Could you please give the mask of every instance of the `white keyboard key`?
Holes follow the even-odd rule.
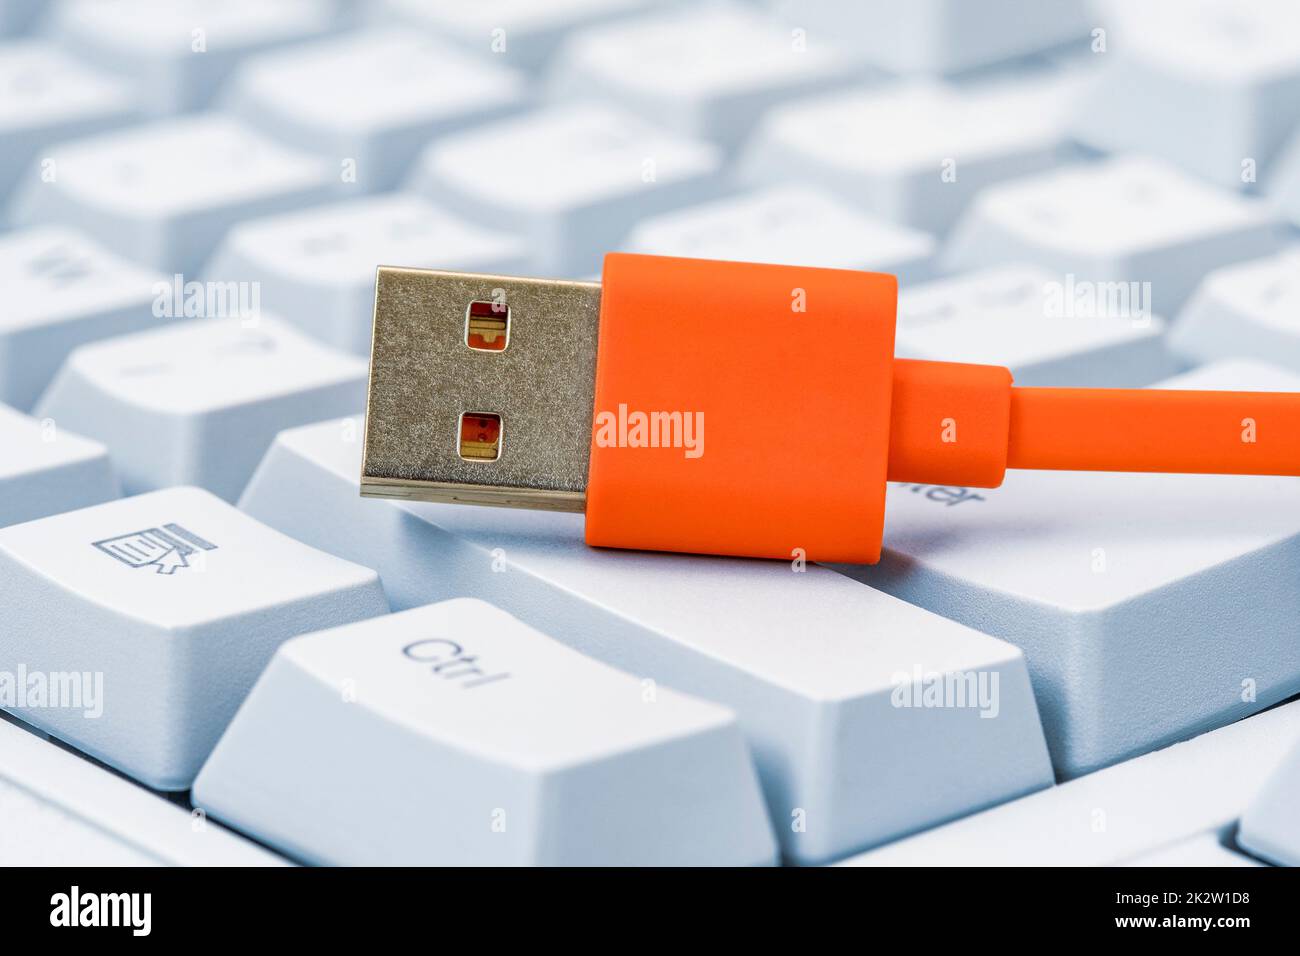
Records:
[[[1011,471],[999,489],[963,489],[892,483],[887,494],[885,555],[878,567],[845,567],[843,571],[925,608],[1009,640],[1025,651],[1058,777],[1073,777],[1227,723],[1300,692],[1300,627],[1293,587],[1300,554],[1300,483],[1289,477],[1122,474]],[[1224,362],[1166,381],[1163,387],[1300,391],[1300,378],[1269,366]]]
[[[38,178],[51,167],[42,161],[41,150],[71,137],[87,135],[129,122],[136,114],[126,85],[116,78],[90,69],[65,52],[43,41],[33,40],[0,44],[0,138],[5,146],[0,152],[0,200],[4,199],[22,175]]]
[[[583,26],[653,9],[654,0],[548,0],[544,4],[531,0],[476,0],[472,3],[430,3],[425,0],[388,0],[377,16],[390,23],[396,17],[453,39],[472,52],[487,55],[520,69],[536,69],[549,59],[569,32]]]
[[[1262,865],[1256,860],[1225,845],[1223,836],[1217,833],[1206,833],[1183,840],[1179,842],[1125,861],[1122,865],[1130,867],[1258,867]]]
[[[875,65],[896,73],[951,73],[1052,48],[1073,40],[1085,41],[1093,25],[1088,0],[1037,0],[1029,4],[1018,0],[915,0],[902,4],[888,0],[767,0],[769,6],[779,11],[793,25],[807,29],[810,44],[818,38],[842,44]]]
[[[222,105],[253,125],[291,145],[331,158],[347,186],[368,192],[391,188],[409,167],[421,148],[436,136],[522,108],[525,102],[524,79],[512,71],[411,31],[377,30],[325,40],[300,48],[264,54],[244,64],[221,96]]]
[[[282,858],[57,745],[4,719],[0,724],[0,866],[154,866],[159,865],[260,866],[284,865]]]
[[[197,268],[231,225],[243,219],[317,203],[336,194],[340,177],[334,163],[281,146],[234,119],[217,114],[201,114],[66,143],[51,151],[56,175],[49,181],[29,182],[15,195],[13,215],[18,223],[59,223],[76,226],[131,259],[170,273],[189,273]]]
[[[850,269],[865,269],[896,274],[906,282],[926,277],[936,250],[932,235],[883,222],[850,210],[823,192],[806,187],[791,186],[769,188],[671,212],[642,221],[623,245],[628,252]]]
[[[0,403],[0,505],[0,527],[107,501],[119,496],[120,488],[105,448],[101,444],[61,430],[53,420],[40,422]]]
[[[361,421],[349,418],[281,433],[241,499],[241,509],[316,546],[377,568],[396,609],[469,593],[484,598],[578,650],[643,679],[723,704],[737,712],[752,750],[785,858],[813,863],[875,844],[1048,785],[1052,778],[1022,658],[1011,646],[917,609],[813,564],[800,574],[782,562],[593,550],[582,544],[581,516],[362,499],[358,496],[362,434]],[[949,690],[941,707],[926,706],[921,692],[944,683]]]
[[[1146,293],[1156,314],[1172,315],[1207,271],[1221,265],[1265,255],[1280,247],[1280,227],[1261,202],[1207,187],[1163,162],[1137,157],[1126,157],[1065,169],[991,187],[980,194],[954,231],[946,261],[949,268],[964,269],[1015,261],[1033,262],[1063,279],[1070,274],[1077,280],[1136,283],[1135,293]]]
[[[1252,358],[1272,363],[1300,373],[1300,268],[1300,248],[1292,247],[1274,256],[1221,268],[1209,274],[1188,302],[1169,336],[1169,348],[1195,362],[1205,362],[1228,357]]]
[[[26,679],[14,681],[12,698],[0,702],[8,712],[158,790],[185,790],[278,644],[295,635],[387,612],[387,605],[376,573],[279,535],[201,489],[181,487],[116,501],[0,529],[0,606],[6,607],[6,628],[0,635],[2,658],[26,670]]]
[[[41,10],[44,5],[43,0],[0,0],[0,36],[20,34],[30,27],[36,21]]]
[[[778,107],[766,116],[742,154],[741,176],[752,183],[807,179],[836,191],[842,199],[893,221],[940,233],[946,232],[975,195],[990,184],[1048,169],[1067,155],[1064,127],[1077,79],[1066,72],[1046,72],[1036,77],[966,86],[922,82],[847,90]]]
[[[348,201],[243,223],[233,228],[203,271],[206,279],[217,282],[238,281],[244,277],[257,276],[262,306],[324,342],[369,357],[376,265],[385,264],[509,275],[524,272],[529,261],[524,244],[518,238],[454,216],[415,195],[400,193]]]
[[[163,114],[204,106],[242,58],[279,45],[321,35],[333,29],[334,13],[330,0],[223,0],[219,3],[202,0],[66,0],[58,8],[50,30],[57,40],[81,57],[132,80],[136,94],[151,113]]]
[[[197,484],[233,502],[276,433],[284,428],[364,408],[367,362],[319,344],[275,318],[263,315],[254,328],[245,328],[235,319],[202,319],[85,346],[74,351],[38,406],[37,415],[107,444],[128,494],[178,484]]]
[[[69,352],[78,345],[156,325],[152,309],[163,276],[133,265],[74,231],[58,227],[32,229],[0,234],[0,286],[5,289],[5,305],[0,311],[0,400],[26,410],[35,402]]]
[[[1243,815],[1237,836],[1239,844],[1251,853],[1267,861],[1284,866],[1300,866],[1300,787],[1300,744],[1292,748],[1263,786]],[[1300,731],[1295,738],[1300,742]]]
[[[1136,862],[1144,855],[1211,832],[1223,839],[1300,733],[1300,702],[1294,702],[1162,750],[1156,751],[844,861],[847,865],[966,866],[1091,866]]]
[[[194,805],[298,859],[330,865],[748,865],[773,863],[777,850],[749,755],[733,713],[666,689],[648,690],[641,680],[586,658],[481,600],[459,599],[305,636],[282,646],[195,781]]]
[[[1094,56],[1102,71],[1078,111],[1072,130],[1078,139],[1100,150],[1145,153],[1159,156],[1219,186],[1236,190],[1265,179],[1279,148],[1300,119],[1300,8],[1290,0],[1144,0],[1140,3],[1107,0],[1095,24],[1106,31],[1107,51]]]
[[[863,70],[825,38],[806,43],[779,24],[745,7],[726,5],[677,8],[661,14],[594,27],[572,36],[559,54],[550,79],[551,93],[558,98],[601,96],[634,110],[661,126],[695,138],[710,139],[730,149],[737,145],[765,110],[779,102],[845,82]]]
[[[1267,180],[1266,191],[1270,201],[1283,217],[1293,226],[1300,225],[1300,131],[1289,140],[1273,165],[1273,170]]]
[[[1007,366],[1018,386],[1137,387],[1174,374],[1183,367],[1164,346],[1165,320],[1150,314],[1143,302],[1118,299],[1112,302],[1081,298],[1074,287],[1035,267],[1011,265],[983,270],[900,290],[895,352],[899,357]]]
[[[636,222],[657,212],[709,198],[716,193],[722,158],[716,146],[663,132],[636,117],[606,107],[581,105],[548,109],[445,138],[423,152],[411,179],[415,190],[480,224],[524,236],[535,253],[531,267],[544,275],[585,276],[598,271],[604,253],[614,248]]]

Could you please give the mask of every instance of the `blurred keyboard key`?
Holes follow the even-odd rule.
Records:
[[[647,681],[715,701],[737,712],[754,756],[783,854],[796,862],[816,862],[899,836],[1051,784],[1052,779],[1022,658],[1013,647],[856,584],[816,565],[596,550],[583,544],[581,515],[360,499],[358,493],[363,427],[358,418],[290,430],[279,436],[240,501],[241,508],[302,541],[377,568],[396,609],[467,594],[482,597],[575,649]]]
[[[1287,754],[1265,783],[1243,815],[1236,838],[1244,849],[1261,858],[1280,866],[1300,866],[1300,786],[1300,745],[1295,745]],[[1300,731],[1294,737],[1300,743]]]
[[[1074,777],[1231,722],[1300,692],[1300,599],[1293,585],[1300,571],[1300,483],[1288,477],[1010,471],[999,489],[968,489],[897,483],[888,490],[884,554],[880,566],[842,568],[847,574],[940,614],[1015,643],[1025,650],[1057,777]],[[1300,391],[1300,378],[1269,366],[1225,361],[1161,383],[1164,388]]]
[[[523,243],[515,237],[451,215],[417,196],[401,193],[337,203],[239,224],[230,232],[203,272],[206,279],[217,282],[258,281],[262,306],[321,341],[369,357],[376,266],[380,264],[510,275],[525,271],[528,260]]]
[[[73,352],[41,401],[35,414],[107,444],[128,494],[179,484],[197,484],[232,502],[237,497],[274,435],[284,428],[364,408],[367,362],[316,343],[281,321],[264,315],[249,329],[236,319],[201,319],[84,346]]]
[[[568,33],[584,26],[653,9],[655,0],[548,0],[544,4],[531,0],[476,0],[472,3],[431,3],[426,0],[388,0],[375,16],[390,24],[396,16],[435,34],[453,39],[469,51],[489,56],[513,67],[532,70],[542,66],[552,55]]]
[[[298,48],[265,54],[247,61],[221,95],[222,105],[273,137],[331,160],[345,185],[367,193],[392,188],[427,143],[436,136],[522,108],[525,102],[524,79],[514,72],[412,31],[378,30],[329,39]]]
[[[115,77],[88,68],[67,53],[43,41],[33,40],[0,44],[0,137],[5,147],[0,152],[0,204],[23,177],[30,176],[37,181],[56,172],[41,151],[64,139],[91,134],[130,122],[137,116],[126,85]]]
[[[76,55],[131,80],[135,95],[150,113],[164,114],[205,106],[221,83],[245,56],[286,43],[321,35],[334,29],[334,5],[328,0],[224,0],[218,3],[207,0],[65,0],[56,9],[49,32]]]
[[[1144,855],[1171,853],[1178,844],[1206,838],[1222,843],[1300,732],[1300,702],[1293,702],[1165,749],[1156,751],[844,861],[848,865],[898,866],[1103,866],[1142,862]],[[1150,865],[1171,865],[1173,860],[1152,861]]]
[[[0,635],[0,651],[6,661],[23,662],[29,675],[44,674],[47,692],[42,698],[26,695],[4,705],[14,715],[158,790],[185,790],[278,644],[294,635],[385,613],[387,606],[376,573],[300,544],[263,526],[208,493],[192,488],[174,488],[0,529],[0,606],[6,607],[6,627]]]
[[[1074,286],[1032,266],[999,266],[900,290],[895,352],[898,357],[1007,366],[1020,386],[1139,387],[1174,374],[1183,368],[1164,346],[1165,320],[1150,313],[1148,304],[1118,296],[1112,300],[1076,296]],[[1114,291],[1125,292],[1128,286],[1118,285]]]
[[[780,182],[807,179],[835,191],[843,200],[889,220],[943,234],[979,191],[992,184],[1050,168],[1066,156],[1064,125],[1078,78],[1063,72],[1044,72],[1031,78],[963,86],[923,82],[847,90],[774,108],[765,118],[741,155],[741,176],[749,182]]]
[[[254,866],[283,865],[283,859],[219,826],[195,826],[195,818],[187,809],[71,752],[14,721],[0,720],[0,858],[9,866],[110,866],[171,865]]]
[[[1300,372],[1300,249],[1290,248],[1277,255],[1221,268],[1209,274],[1186,305],[1169,337],[1170,348],[1193,362],[1206,362],[1221,358],[1238,357],[1258,359]]]
[[[42,0],[0,0],[0,36],[9,36],[22,33],[31,27],[37,20],[42,9],[45,5]]]
[[[557,56],[550,83],[553,95],[563,98],[594,96],[607,98],[685,136],[713,140],[730,149],[738,144],[765,110],[782,101],[844,82],[864,71],[825,39],[810,43],[756,11],[733,4],[676,8],[661,14],[593,27],[572,37]]]
[[[1097,27],[1105,30],[1106,50],[1094,57],[1102,73],[1081,104],[1072,131],[1079,140],[1104,151],[1122,151],[1157,155],[1220,187],[1242,189],[1264,180],[1280,147],[1300,119],[1300,8],[1291,0],[1146,0],[1142,3],[1107,1],[1098,12]]]
[[[32,407],[69,352],[78,345],[156,325],[152,307],[164,277],[127,262],[75,231],[51,226],[0,234],[0,285],[5,291],[5,304],[0,310],[0,400],[24,410]]]
[[[873,65],[897,73],[953,73],[1052,48],[1077,39],[1082,47],[1093,25],[1088,0],[1037,0],[1029,4],[1018,0],[915,0],[902,4],[886,0],[767,0],[768,5],[782,14],[794,26],[806,29],[810,42],[838,42]]]
[[[935,241],[931,235],[870,218],[845,206],[823,192],[802,186],[774,187],[690,207],[646,219],[633,232],[624,245],[627,252],[878,271],[895,274],[909,282],[926,276],[935,253]]]
[[[120,488],[104,446],[60,429],[54,420],[38,421],[0,403],[0,527],[104,502],[119,496]]]
[[[753,767],[733,713],[663,688],[649,696],[642,681],[584,657],[482,600],[459,599],[307,635],[282,646],[202,770],[193,789],[196,806],[298,859],[332,865],[749,865],[773,863],[776,849]]]
[[[604,253],[617,246],[638,219],[714,196],[719,183],[721,155],[716,146],[659,130],[638,117],[596,104],[552,108],[444,138],[431,146],[421,155],[411,179],[413,189],[484,227],[520,234],[534,251],[531,268],[543,274],[580,277],[598,271]]]
[[[58,175],[25,185],[15,198],[14,217],[19,224],[59,223],[78,227],[127,257],[171,274],[194,272],[232,224],[243,219],[313,204],[336,195],[338,172],[333,163],[281,146],[228,116],[207,114],[157,123],[63,144],[51,151]]]
[[[955,229],[944,262],[951,269],[965,269],[1019,261],[1032,262],[1081,288],[1107,291],[1106,283],[1129,282],[1132,296],[1144,298],[1156,314],[1173,315],[1206,272],[1221,265],[1269,254],[1279,248],[1282,230],[1263,203],[1205,186],[1168,164],[1147,158],[1123,157],[1089,165],[1076,166],[990,187],[981,193]]]

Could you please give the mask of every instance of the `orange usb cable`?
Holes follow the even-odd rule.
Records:
[[[887,480],[995,488],[1009,468],[1299,475],[1300,471],[1300,393],[1017,388],[1005,367],[894,359],[897,283],[893,276],[853,271],[610,254],[600,283],[529,279],[381,267],[378,272],[362,495],[586,512],[585,540],[595,546],[864,563],[879,560]]]

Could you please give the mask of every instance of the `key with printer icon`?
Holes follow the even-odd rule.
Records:
[[[159,528],[154,527],[95,542],[94,546],[120,561],[132,567],[153,566],[158,574],[172,575],[178,569],[189,567],[189,557],[201,549],[205,551],[215,550],[217,546],[196,535],[179,525],[172,523]]]

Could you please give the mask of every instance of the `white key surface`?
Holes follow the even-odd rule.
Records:
[[[1190,361],[1203,362],[1232,357],[1252,358],[1285,367],[1300,374],[1300,248],[1291,247],[1275,255],[1221,268],[1207,275],[1181,313],[1169,336],[1169,347]]]
[[[1235,720],[1300,692],[1300,600],[1292,584],[1300,564],[1300,488],[1292,477],[1010,471],[999,489],[969,489],[892,483],[886,495],[885,553],[880,566],[842,568],[857,578],[945,616],[1016,643],[1026,654],[1057,775],[1072,778]],[[1269,366],[1224,362],[1159,383],[1160,387],[1300,391],[1300,378]]]
[[[1069,71],[1040,71],[1013,79],[962,85],[920,81],[849,89],[776,107],[767,114],[741,155],[741,175],[750,182],[786,182],[792,178],[810,180],[835,191],[843,200],[892,221],[944,234],[980,190],[995,183],[1046,170],[1070,154],[1065,144],[1065,128],[1079,79]]]
[[[14,197],[12,215],[19,224],[56,223],[77,227],[128,258],[168,273],[193,273],[228,229],[240,220],[320,202],[334,194],[340,179],[336,164],[278,144],[239,121],[219,114],[198,114],[65,143],[50,151],[56,173],[52,180],[26,183]]]
[[[1172,315],[1209,269],[1268,254],[1280,248],[1281,230],[1273,214],[1258,200],[1242,197],[1203,184],[1164,162],[1142,157],[1120,157],[1092,164],[1071,167],[990,187],[980,194],[954,230],[945,262],[952,269],[964,269],[1016,261],[1031,262],[1059,275],[1097,283],[1118,282],[1136,283],[1135,292],[1148,296],[1156,314]]]
[[[1244,189],[1269,179],[1277,152],[1300,119],[1300,8],[1287,0],[1258,0],[1245,4],[1227,0],[1148,0],[1138,3],[1109,0],[1100,4],[1095,26],[1105,30],[1106,50],[1092,57],[1101,74],[1081,104],[1071,130],[1078,139],[1100,150],[1144,153],[1159,156],[1212,183],[1230,189]]]
[[[1148,852],[1125,861],[1122,865],[1132,867],[1257,867],[1264,864],[1225,844],[1225,836],[1215,831],[1188,838],[1162,848]]]
[[[1223,840],[1300,733],[1300,702],[1292,702],[1179,744],[1153,752],[845,861],[846,865],[1075,866],[1117,865],[1211,832]]]
[[[118,497],[120,487],[105,446],[63,430],[51,419],[39,421],[0,403],[0,527],[103,502]]]
[[[0,702],[12,714],[158,790],[185,790],[277,645],[290,636],[384,613],[389,609],[375,572],[308,547],[270,529],[201,489],[179,487],[116,501],[0,529],[0,605],[6,608],[7,626],[0,638],[2,658],[25,672],[27,680],[15,680],[13,699]]]
[[[760,262],[789,265],[871,270],[895,274],[907,282],[927,276],[937,246],[932,235],[881,221],[847,208],[824,192],[807,187],[789,186],[761,189],[644,219],[623,244],[627,252]]]
[[[780,13],[793,25],[806,29],[810,39],[838,43],[872,64],[896,73],[952,73],[1030,54],[1076,40],[1082,49],[1093,26],[1088,0],[1039,0],[1028,4],[1013,0],[912,0],[904,5],[884,0],[767,0],[767,5]]]
[[[233,502],[276,433],[284,428],[364,408],[367,362],[318,343],[268,314],[245,322],[230,317],[170,323],[158,329],[84,346],[74,351],[40,402],[35,415],[107,444],[128,494],[179,484],[197,484]]]
[[[532,0],[477,0],[473,3],[429,3],[424,0],[387,0],[375,16],[387,23],[399,18],[438,35],[453,39],[469,51],[492,58],[516,68],[534,70],[545,64],[554,54],[566,35],[584,26],[654,9],[654,0],[549,0],[545,4]]]
[[[50,168],[42,151],[66,139],[87,135],[127,123],[137,115],[128,87],[118,78],[85,65],[69,53],[45,41],[33,39],[0,44],[0,136],[5,146],[0,152],[0,201],[4,200],[21,178],[39,180],[42,173],[49,176]]]
[[[244,57],[273,47],[321,35],[334,29],[334,5],[327,0],[223,0],[219,4],[200,0],[62,0],[52,18],[51,35],[78,56],[131,79],[137,96],[151,113],[164,114],[206,106],[217,89]]]
[[[776,847],[752,764],[734,714],[718,706],[658,688],[585,657],[484,601],[462,598],[305,636],[283,645],[196,780],[193,800],[207,812],[302,860],[341,865],[751,865],[773,863]]]
[[[201,816],[193,814],[159,796],[7,720],[0,720],[0,866],[153,866],[160,865],[273,866],[285,864],[281,858]]]
[[[221,95],[223,106],[268,134],[294,146],[331,159],[348,189],[369,192],[392,188],[422,148],[434,137],[523,108],[526,101],[525,79],[513,71],[411,30],[379,29],[328,39],[294,49],[264,54],[245,63]]]
[[[152,307],[164,276],[132,264],[77,231],[61,227],[39,227],[0,234],[0,285],[6,292],[0,307],[0,400],[24,410],[33,405],[72,349],[85,343],[147,328],[157,323]]]
[[[1237,835],[1237,842],[1249,852],[1260,858],[1281,866],[1300,866],[1300,816],[1296,813],[1300,805],[1300,732],[1296,733],[1297,744],[1293,746],[1244,812]]]
[[[533,251],[531,268],[544,275],[585,276],[598,271],[602,257],[620,241],[638,220],[715,195],[722,160],[717,146],[663,131],[634,115],[596,104],[554,107],[443,138],[423,152],[409,182],[414,190],[483,226],[519,234]]]
[[[817,862],[902,835],[1052,783],[1022,658],[1012,647],[856,584],[814,564],[798,574],[786,563],[596,550],[584,546],[581,516],[359,499],[362,428],[358,419],[288,430],[278,438],[241,499],[240,507],[291,535],[379,570],[395,609],[466,594],[481,596],[574,648],[639,677],[725,705],[738,713],[755,759],[784,857],[799,862]],[[952,706],[926,706],[924,694],[950,688],[931,700]]]
[[[1078,288],[1036,267],[1011,265],[990,268],[900,289],[895,350],[897,357],[1007,366],[1012,371],[1016,384],[1024,386],[1136,387],[1176,374],[1181,366],[1164,345],[1165,322],[1139,300],[1096,298],[1088,287]]]
[[[634,110],[661,126],[691,137],[712,140],[727,148],[736,147],[764,111],[783,101],[843,83],[864,71],[825,38],[811,43],[757,11],[734,3],[673,8],[663,13],[592,27],[571,37],[557,56],[550,78],[551,94],[560,98],[599,96]]]
[[[242,223],[232,229],[202,273],[213,282],[258,281],[262,306],[325,343],[369,357],[376,265],[390,265],[511,275],[526,272],[527,252],[521,239],[482,223],[459,218],[412,194],[397,193],[342,202]]]

